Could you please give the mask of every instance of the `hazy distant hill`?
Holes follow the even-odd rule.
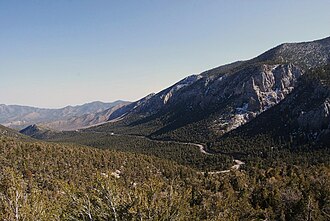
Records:
[[[17,129],[21,129],[33,124],[38,124],[43,125],[50,128],[58,130],[73,130],[84,127],[96,124],[103,122],[107,120],[108,114],[121,107],[129,103],[124,101],[116,101],[112,103],[105,103],[96,101],[98,102],[94,102],[76,106],[69,106],[59,109],[49,109],[15,105],[8,105],[0,104],[0,124],[13,128]]]

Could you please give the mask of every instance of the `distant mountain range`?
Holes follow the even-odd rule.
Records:
[[[277,114],[284,114],[280,111],[273,112],[273,108],[282,101],[286,103],[289,118],[303,128],[308,127],[318,130],[318,134],[324,133],[319,130],[329,128],[328,111],[329,93],[325,91],[323,96],[318,97],[320,91],[329,90],[322,88],[321,83],[325,79],[302,78],[306,73],[313,74],[312,70],[325,67],[330,61],[330,37],[316,41],[299,43],[288,43],[282,44],[250,60],[237,62],[215,68],[197,75],[189,76],[170,87],[156,94],[151,94],[140,100],[124,106],[113,112],[109,119],[112,122],[95,127],[89,128],[90,131],[115,131],[119,133],[127,133],[143,135],[156,139],[162,139],[205,142],[211,140],[216,140],[223,135],[247,123],[258,119],[258,116],[265,112]],[[300,98],[298,103],[291,97],[286,99],[294,90],[297,97],[301,91],[305,92],[305,98]],[[253,123],[260,128],[269,120],[265,119],[260,123]],[[326,79],[329,74],[327,67],[322,72]],[[314,91],[308,90],[308,84],[314,85]],[[282,118],[280,129],[286,124]],[[319,123],[310,123],[318,118]],[[308,83],[303,83],[302,79],[307,79]],[[318,102],[314,104],[316,98]]]
[[[116,101],[112,103],[105,103],[98,101],[94,102],[76,106],[69,106],[59,109],[51,109],[31,107],[27,106],[12,105],[8,105],[0,104],[0,124],[11,128],[20,129],[24,128],[30,125],[35,124],[41,125],[48,128],[56,130],[73,130],[97,124],[106,121],[111,113],[121,107],[130,103],[125,101]]]

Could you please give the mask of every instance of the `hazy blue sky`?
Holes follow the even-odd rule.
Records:
[[[138,0],[134,1],[86,0],[0,0],[0,103],[29,105],[45,107],[59,107],[71,104],[78,104],[95,100],[112,101],[119,99],[136,100],[152,92],[156,92],[191,74],[196,74],[213,67],[233,61],[250,58],[282,42],[304,41],[322,38],[330,35],[330,0],[220,0],[216,1],[200,0],[149,1]]]

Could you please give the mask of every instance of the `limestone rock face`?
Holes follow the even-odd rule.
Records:
[[[282,64],[268,65],[264,64],[246,73],[245,71],[236,73],[230,77],[222,76],[219,78],[214,80],[215,82],[213,86],[208,89],[211,90],[217,90],[218,95],[224,104],[229,100],[231,101],[231,106],[230,111],[223,112],[214,123],[213,127],[223,132],[226,132],[236,128],[254,118],[261,113],[277,104],[287,96],[295,87],[297,83],[297,79],[304,73],[303,70],[296,66],[291,64]],[[210,102],[214,101],[213,98]]]

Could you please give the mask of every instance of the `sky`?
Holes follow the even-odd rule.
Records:
[[[98,100],[106,102],[121,100],[135,101],[153,92],[157,92],[192,74],[198,74],[211,68],[235,61],[249,59],[281,43],[313,40],[330,36],[330,0],[197,0],[137,0],[133,1],[87,0],[0,0],[0,104],[16,104],[52,108],[85,103]]]

